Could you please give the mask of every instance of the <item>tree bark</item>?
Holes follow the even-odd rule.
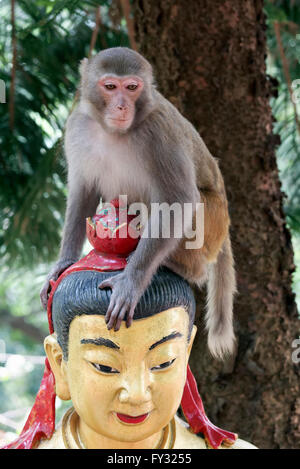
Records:
[[[159,0],[152,2],[145,0],[133,0],[136,37],[140,52],[153,64],[159,89],[197,128],[213,155],[219,159],[228,194],[231,218],[231,231],[235,256],[239,292],[235,302],[235,327],[238,339],[237,355],[223,364],[217,363],[208,355],[205,334],[199,332],[191,360],[191,367],[196,376],[208,415],[215,424],[238,433],[243,438],[262,448],[300,448],[300,420],[299,367],[292,362],[292,342],[299,334],[299,323],[294,296],[291,289],[291,279],[294,268],[290,235],[286,225],[282,205],[283,198],[274,151],[279,139],[272,131],[273,120],[268,99],[274,91],[274,83],[266,74],[266,26],[262,0],[189,0]],[[203,332],[203,294],[198,299],[197,325]]]

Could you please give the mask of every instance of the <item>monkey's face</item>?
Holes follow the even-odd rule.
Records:
[[[139,76],[131,76],[119,77],[112,75],[104,75],[98,82],[98,87],[105,106],[104,113],[104,123],[110,130],[123,133],[127,131],[131,126],[135,117],[136,103],[144,87],[144,82]]]

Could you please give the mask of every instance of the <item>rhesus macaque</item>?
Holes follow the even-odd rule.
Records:
[[[85,219],[95,213],[100,196],[107,202],[123,194],[127,195],[128,203],[143,202],[149,207],[152,202],[178,204],[204,202],[204,246],[199,249],[185,249],[184,239],[174,237],[142,238],[123,272],[101,283],[100,288],[110,287],[113,291],[106,317],[108,327],[118,330],[124,317],[128,328],[132,321],[136,304],[159,266],[164,265],[199,286],[208,280],[208,295],[206,321],[210,351],[218,357],[233,350],[234,336],[232,321],[233,296],[235,291],[235,275],[229,233],[228,205],[222,176],[216,161],[191,123],[186,120],[171,103],[158,92],[153,82],[152,68],[148,61],[139,54],[127,48],[118,47],[102,51],[91,59],[84,59],[80,66],[81,79],[79,103],[68,119],[65,136],[65,149],[68,166],[68,197],[65,224],[59,260],[49,275],[41,293],[42,304],[46,306],[50,279],[54,279],[79,258],[85,235]],[[147,230],[150,223],[160,224],[159,220],[151,219],[151,210]]]

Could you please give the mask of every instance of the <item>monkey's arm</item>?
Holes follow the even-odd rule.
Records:
[[[44,284],[40,293],[40,297],[43,306],[46,310],[50,284],[50,280],[56,280],[63,271],[72,264],[77,261],[80,255],[85,235],[85,221],[86,217],[93,216],[96,210],[99,199],[96,191],[89,190],[81,183],[69,185],[69,190],[64,228],[60,252],[59,259],[50,272]]]
[[[67,122],[64,142],[65,148],[65,153],[68,164],[68,193],[67,206],[63,233],[59,259],[48,275],[40,293],[41,303],[46,309],[50,284],[50,280],[56,280],[61,273],[69,266],[78,260],[82,247],[85,235],[85,218],[89,216],[93,216],[96,210],[99,199],[99,195],[91,185],[84,179],[82,165],[90,163],[83,159],[88,156],[91,150],[87,142],[91,141],[90,134],[90,127],[91,119],[87,116],[75,109],[69,117]]]
[[[150,238],[152,237],[141,238],[135,251],[131,257],[125,270],[118,275],[108,279],[102,282],[99,287],[104,288],[108,287],[112,289],[112,293],[109,306],[106,315],[106,321],[109,329],[114,328],[115,331],[119,330],[123,319],[127,313],[126,324],[128,328],[132,322],[135,308],[140,298],[149,284],[153,275],[164,260],[179,244],[180,240],[171,236],[170,238]],[[157,222],[151,216],[145,229],[144,233],[148,231],[149,226],[155,226]]]
[[[69,188],[69,192],[66,212],[64,229],[63,234],[59,258],[59,261],[71,261],[75,262],[79,259],[85,236],[86,224],[86,218],[95,214],[99,199],[97,192],[93,189],[90,190],[82,184],[79,184],[75,187]]]
[[[127,266],[122,273],[101,283],[100,288],[108,287],[112,289],[111,301],[106,314],[106,320],[109,329],[113,327],[118,330],[124,317],[127,313],[127,328],[131,325],[135,308],[140,298],[149,284],[153,275],[166,258],[175,250],[181,239],[174,236],[174,226],[183,233],[184,229],[192,227],[192,212],[189,219],[175,220],[176,225],[174,225],[174,216],[171,211],[170,236],[166,238],[161,236],[163,230],[162,219],[151,210],[151,214],[137,248],[131,257]],[[156,173],[157,191],[154,202],[166,203],[169,207],[176,202],[182,210],[184,203],[197,203],[199,196],[196,185],[192,182],[196,179],[192,174],[193,170],[192,163],[179,154],[179,150],[169,146],[168,148],[162,147],[160,155],[162,161],[167,159],[170,151],[169,164],[164,163]],[[160,234],[156,237],[151,237],[150,231]],[[178,172],[174,173],[174,164],[177,165]]]

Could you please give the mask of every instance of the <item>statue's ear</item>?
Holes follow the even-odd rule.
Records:
[[[53,373],[55,377],[56,394],[60,399],[65,400],[70,400],[71,398],[68,384],[67,375],[66,363],[63,357],[63,353],[61,348],[57,341],[56,334],[54,334],[47,336],[44,341],[44,348],[51,367]]]
[[[189,343],[188,342],[188,347],[187,360],[189,360],[189,357],[192,349],[193,343],[197,332],[197,328],[194,324],[193,326]]]

